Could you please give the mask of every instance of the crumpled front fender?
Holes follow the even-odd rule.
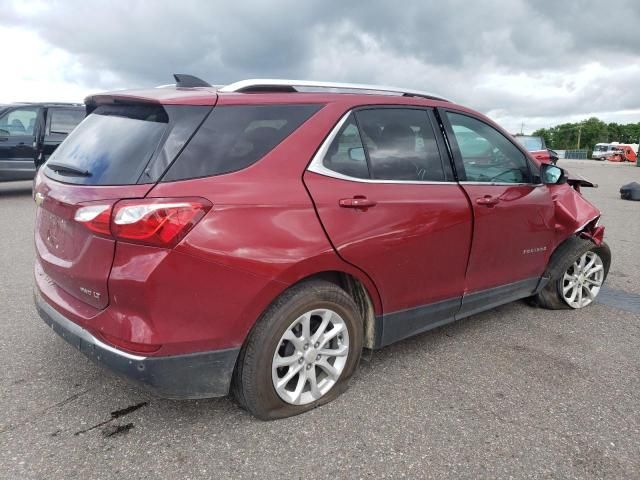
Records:
[[[597,226],[597,221],[602,213],[577,191],[567,184],[561,185],[550,186],[555,209],[555,228],[558,244],[573,234],[580,234],[589,238],[599,245],[602,241],[604,234],[604,227]]]

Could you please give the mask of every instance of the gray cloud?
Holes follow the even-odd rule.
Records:
[[[553,119],[575,114],[640,109],[640,91],[634,88],[639,72],[640,37],[635,26],[640,25],[640,3],[636,0],[585,1],[523,0],[472,2],[461,0],[425,0],[397,3],[383,1],[353,2],[326,0],[322,2],[278,1],[222,2],[186,0],[159,2],[107,2],[73,1],[26,9],[19,3],[10,3],[0,14],[0,25],[21,27],[37,32],[41,38],[77,57],[84,68],[74,73],[73,81],[98,89],[146,86],[171,82],[171,72],[193,73],[218,84],[251,77],[317,77],[328,80],[348,80],[372,83],[392,83],[433,90],[500,118],[531,117]]]

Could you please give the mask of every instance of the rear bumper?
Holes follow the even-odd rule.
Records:
[[[105,344],[85,329],[68,319],[48,304],[36,289],[34,299],[39,315],[55,332],[97,364],[104,366],[116,373],[143,386],[161,397],[177,399],[190,399],[223,396],[228,394],[231,378],[240,348],[236,348],[183,355],[156,357],[145,357],[128,353]]]

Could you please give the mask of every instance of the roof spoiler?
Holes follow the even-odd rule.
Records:
[[[186,74],[173,74],[173,76],[176,81],[176,87],[179,88],[207,87],[213,87],[209,83],[195,76]]]

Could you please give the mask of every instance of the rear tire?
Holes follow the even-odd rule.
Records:
[[[260,318],[250,333],[240,353],[232,381],[232,394],[241,406],[262,420],[271,420],[297,415],[332,401],[347,389],[348,382],[358,366],[363,346],[363,322],[357,306],[349,295],[335,284],[326,281],[312,280],[294,286],[279,296]]]
[[[552,256],[546,275],[550,279],[547,285],[536,295],[532,299],[535,304],[541,307],[549,309],[573,309],[583,308],[592,304],[607,276],[611,260],[611,253],[607,244],[603,241],[600,246],[596,246],[592,241],[577,237],[571,237],[556,250]],[[586,300],[582,302],[583,295]],[[571,297],[575,291],[575,297]]]

